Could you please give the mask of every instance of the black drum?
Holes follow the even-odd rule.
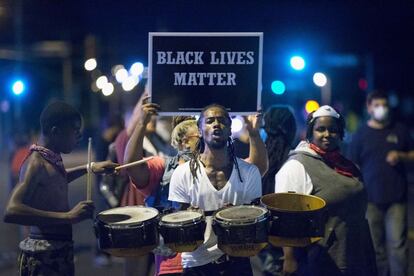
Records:
[[[213,229],[218,239],[218,247],[224,252],[231,256],[238,257],[247,257],[256,255],[267,245],[268,239],[268,223],[269,213],[267,209],[259,206],[246,206],[233,206],[222,209],[216,212],[213,217]]]
[[[161,217],[159,224],[159,230],[164,240],[165,245],[175,252],[191,252],[197,249],[204,241],[204,234],[206,226],[204,215],[201,212],[188,210],[167,214]]]
[[[99,213],[95,219],[94,227],[100,249],[112,255],[122,257],[142,256],[148,253],[158,245],[159,238],[158,229],[158,216],[159,212],[154,208],[139,206],[126,206],[107,210]]]
[[[275,246],[282,247],[282,246],[303,247],[320,240],[324,234],[325,217],[324,212],[326,204],[324,200],[315,196],[296,193],[275,193],[266,195],[261,198],[262,204],[271,212],[269,238],[269,242]]]

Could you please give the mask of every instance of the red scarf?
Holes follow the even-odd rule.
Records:
[[[56,169],[66,177],[66,171],[64,167],[62,158],[60,154],[56,153],[49,149],[38,145],[34,144],[30,146],[30,152],[36,151],[37,152],[47,161],[53,165]]]
[[[323,158],[323,159],[329,166],[334,168],[336,172],[342,175],[349,177],[360,177],[361,174],[359,170],[354,164],[354,163],[347,159],[342,155],[340,154],[339,150],[332,151],[328,152],[321,149],[319,147],[312,143],[310,143],[310,148]]]

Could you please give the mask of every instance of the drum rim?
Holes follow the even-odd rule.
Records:
[[[269,210],[266,208],[261,206],[251,205],[240,205],[236,206],[231,206],[222,208],[216,211],[214,215],[213,216],[213,220],[217,221],[219,224],[234,225],[248,225],[258,223],[266,220],[270,215]],[[258,217],[245,219],[241,220],[237,219],[226,219],[218,217],[217,216],[220,212],[226,210],[230,208],[234,208],[235,207],[239,208],[243,207],[256,208],[261,209],[265,211],[263,214]]]
[[[125,206],[117,207],[102,211],[96,215],[95,220],[96,220],[105,225],[108,225],[112,227],[116,227],[136,225],[139,225],[150,222],[154,220],[157,220],[159,216],[159,212],[156,208],[144,206],[142,205],[137,205],[135,206]],[[133,208],[141,208],[150,209],[154,211],[155,211],[156,215],[153,217],[149,218],[145,220],[133,222],[125,223],[108,223],[100,219],[99,216],[105,212],[110,210],[117,209],[131,209]],[[123,213],[118,213],[121,214]]]
[[[186,210],[181,210],[176,212],[175,212],[161,216],[159,223],[160,226],[173,227],[181,227],[190,224],[197,224],[198,222],[202,222],[205,217],[204,214],[196,211]],[[183,213],[186,212],[191,212],[195,213],[200,214],[200,216],[196,218],[188,219],[183,221],[177,222],[167,222],[162,220],[164,217],[170,215],[179,213]]]
[[[279,211],[287,213],[299,213],[297,212],[304,213],[308,213],[319,212],[323,211],[326,207],[326,201],[322,198],[314,195],[310,195],[301,193],[291,192],[284,192],[282,193],[273,193],[264,195],[260,198],[260,202],[262,206],[270,210],[271,211]],[[274,207],[271,206],[264,203],[263,200],[264,197],[269,197],[274,194],[281,195],[295,195],[311,197],[321,201],[323,204],[323,206],[317,209],[309,210],[299,210],[301,211],[295,210],[290,210]]]

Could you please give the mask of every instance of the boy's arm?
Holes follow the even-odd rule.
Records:
[[[113,162],[109,160],[105,160],[107,161],[97,162],[92,162],[91,171],[95,174],[113,174],[115,169],[119,164]],[[70,168],[66,170],[68,183],[69,183],[87,173],[87,164],[83,165],[82,165]]]
[[[66,169],[67,177],[67,179],[68,183],[69,183],[78,178],[82,176],[87,173],[87,164],[83,165],[82,165]]]
[[[88,218],[92,218],[94,206],[92,202],[81,202],[68,212],[54,212],[37,209],[29,206],[31,198],[36,188],[39,184],[46,176],[46,172],[44,166],[35,160],[34,160],[28,164],[27,169],[22,169],[23,176],[22,180],[15,188],[7,205],[4,217],[4,222],[26,225],[36,225],[38,226],[56,224],[62,224],[75,223]]]
[[[261,119],[262,117],[260,112],[258,114],[245,117],[246,128],[248,132],[249,136],[249,142],[250,146],[249,152],[249,156],[246,161],[257,166],[262,177],[267,171],[269,165],[268,159],[268,155],[266,147],[262,139],[261,138],[259,133],[261,125]]]

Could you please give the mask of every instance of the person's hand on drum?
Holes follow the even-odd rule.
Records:
[[[109,160],[105,160],[107,161],[97,162],[92,162],[91,165],[91,172],[95,174],[117,174],[118,172],[115,168],[120,165],[117,163],[115,163]]]
[[[95,207],[93,201],[81,201],[67,213],[67,217],[70,222],[74,224],[80,222],[84,220],[93,218],[93,215]]]

